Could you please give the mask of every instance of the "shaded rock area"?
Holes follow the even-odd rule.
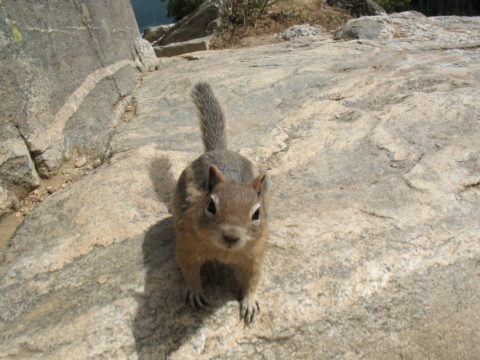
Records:
[[[213,0],[208,0],[201,4],[197,10],[174,24],[155,27],[144,33],[143,38],[151,42],[157,57],[169,57],[199,51],[208,50],[212,35],[218,27],[219,19],[219,1]]]
[[[158,40],[168,32],[175,24],[167,24],[165,25],[160,25],[147,28],[144,31],[142,37],[146,40],[150,42],[154,42]]]
[[[163,59],[160,69],[146,77],[137,95],[137,116],[112,137],[112,158],[65,190],[57,191],[28,216],[4,252],[0,273],[0,358],[5,359],[81,359],[312,359],[477,359],[480,352],[480,155],[480,18],[415,18],[423,34],[383,40],[288,42],[255,48],[196,53],[195,63],[179,57]],[[174,240],[170,205],[171,190],[182,169],[202,152],[195,113],[188,94],[198,80],[210,82],[226,111],[230,147],[260,164],[267,171],[272,192],[271,237],[258,296],[262,312],[254,325],[245,329],[238,319],[237,285],[227,270],[212,273],[205,269],[206,290],[214,305],[209,311],[195,312],[182,303],[183,281],[174,261]]]
[[[166,45],[179,42],[183,42],[198,38],[204,37],[212,34],[217,27],[217,23],[216,21],[219,16],[219,6],[218,1],[212,0],[208,0],[203,3],[191,14],[181,19],[172,26],[165,35],[160,38],[154,45]]]
[[[0,216],[11,208],[34,187],[38,186],[38,178],[51,176],[56,173],[66,158],[85,155],[89,161],[102,160],[110,155],[109,143],[112,131],[116,125],[112,112],[127,103],[123,99],[129,96],[137,83],[138,71],[136,67],[138,57],[133,44],[134,39],[140,36],[129,0],[93,1],[55,0],[47,2],[35,2],[24,0],[5,0],[0,2],[0,83],[0,95],[2,99],[0,107]],[[9,199],[5,203],[3,193]]]
[[[335,6],[343,8],[350,12],[353,16],[360,17],[358,16],[377,15],[385,15],[386,13],[385,9],[384,9],[373,0],[327,0],[326,2],[331,6]]]
[[[17,207],[21,198],[25,197],[28,193],[39,185],[40,180],[27,147],[17,128],[11,124],[6,123],[1,126],[0,139],[0,216],[10,211],[10,209]]]

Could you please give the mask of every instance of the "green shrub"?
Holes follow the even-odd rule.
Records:
[[[224,23],[229,23],[234,26],[238,25],[243,26],[255,26],[256,21],[263,15],[265,14],[269,7],[274,2],[271,0],[224,0],[223,3],[221,12]]]
[[[411,0],[375,0],[376,3],[384,8],[387,12],[388,13],[402,11],[408,9],[408,5],[410,4]]]

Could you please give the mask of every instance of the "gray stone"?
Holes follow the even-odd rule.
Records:
[[[200,7],[191,14],[181,19],[157,42],[153,44],[162,46],[178,42],[185,42],[193,39],[205,37],[211,35],[215,31],[217,22],[216,21],[219,16],[219,6],[217,1],[208,0],[200,5]]]
[[[131,93],[137,82],[133,41],[139,34],[129,0],[109,0],[102,2],[94,1],[54,0],[47,3],[24,0],[2,0],[0,4],[0,62],[2,70],[0,74],[0,94],[2,101],[0,108],[0,128],[10,127],[18,130],[12,141],[22,141],[28,150],[23,156],[29,153],[35,164],[35,170],[30,161],[23,157],[19,168],[12,170],[21,173],[25,168],[23,164],[29,164],[29,179],[35,179],[37,173],[45,178],[54,174],[66,159],[76,153],[89,157],[105,159],[109,151],[108,143],[114,128],[111,118],[112,110],[121,99]],[[13,186],[8,178],[2,175],[1,180],[5,189],[10,191]],[[26,194],[35,182],[25,179],[26,186],[17,192]]]
[[[135,50],[138,56],[139,61],[138,66],[140,71],[145,72],[150,71],[154,71],[158,65],[158,60],[154,50],[151,44],[146,40],[138,36],[134,41]]]
[[[210,42],[212,37],[210,35],[206,37],[200,38],[182,42],[175,43],[163,46],[154,46],[154,50],[157,57],[170,57],[192,52],[208,50]]]
[[[325,34],[325,30],[320,27],[307,24],[301,25],[295,25],[290,27],[286,30],[280,34],[280,37],[285,40],[290,41],[303,40],[301,41],[309,40],[313,40],[313,41],[322,39],[326,39],[327,35]]]
[[[348,22],[343,25],[340,29],[335,32],[335,37],[338,39],[380,39],[382,34],[383,24],[374,17],[361,17],[363,18],[349,20]],[[389,32],[383,37],[387,38],[391,38],[393,34]]]
[[[418,21],[424,32],[380,41],[323,41],[306,44],[286,42],[262,47],[196,53],[197,62],[176,58],[162,59],[162,68],[146,76],[137,94],[137,117],[116,131],[111,143],[112,158],[68,188],[54,193],[28,216],[3,254],[0,276],[0,359],[92,359],[290,359],[301,358],[350,359],[477,359],[480,352],[480,237],[480,61],[480,18],[443,17]],[[171,190],[182,169],[202,152],[197,121],[188,95],[197,80],[209,81],[224,107],[230,147],[266,168],[272,194],[270,245],[258,294],[262,311],[256,322],[246,329],[240,322],[235,282],[227,271],[220,271],[216,279],[207,271],[205,289],[213,304],[209,311],[193,312],[182,300],[184,283],[174,260],[174,240],[170,210]]]

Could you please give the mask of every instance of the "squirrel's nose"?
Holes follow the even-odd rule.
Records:
[[[234,236],[230,236],[224,235],[223,238],[226,244],[227,243],[229,245],[233,245],[239,241],[239,237]]]

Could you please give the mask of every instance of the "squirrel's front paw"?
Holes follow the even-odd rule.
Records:
[[[248,297],[244,297],[241,301],[240,306],[240,315],[247,325],[254,321],[255,316],[260,312],[260,310],[259,303],[253,298]]]
[[[203,292],[204,291],[192,291],[188,288],[186,294],[185,298],[185,302],[187,302],[193,307],[197,309],[206,309],[210,304],[207,298]]]

